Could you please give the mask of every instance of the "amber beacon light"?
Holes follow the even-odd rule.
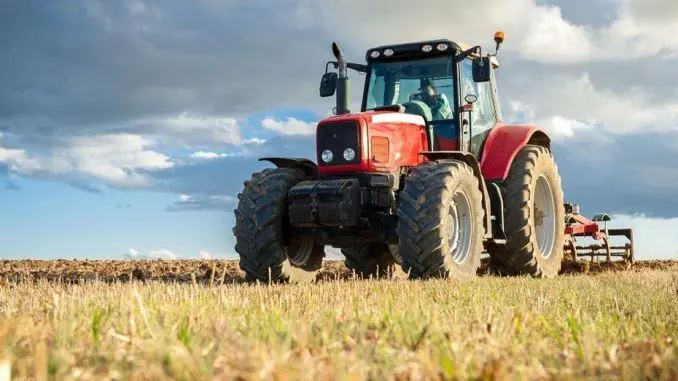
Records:
[[[494,35],[494,40],[496,43],[496,47],[494,55],[496,55],[498,52],[500,45],[504,42],[505,36],[504,32],[500,31],[497,31]]]

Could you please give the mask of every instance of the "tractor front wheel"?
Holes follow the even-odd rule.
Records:
[[[564,207],[562,187],[556,164],[549,150],[542,146],[527,145],[521,150],[513,161],[503,188],[505,207],[505,228],[507,243],[501,246],[489,245],[488,250],[490,257],[490,268],[501,275],[530,275],[536,277],[556,277],[561,269],[564,251]]]
[[[484,211],[479,183],[470,166],[462,161],[452,160],[429,161],[413,169],[412,174],[406,178],[404,188],[400,195],[400,200],[397,213],[398,217],[397,235],[399,240],[399,254],[402,259],[402,269],[414,279],[419,278],[458,276],[475,276],[480,265],[481,254],[483,250]]]
[[[246,281],[279,282],[291,281],[289,272],[284,267],[286,260],[293,267],[309,272],[320,270],[324,254],[324,246],[316,244],[313,236],[290,236],[287,214],[287,194],[290,188],[307,177],[302,171],[290,168],[276,168],[274,169],[265,169],[252,175],[251,180],[245,182],[243,192],[238,195],[239,203],[235,211],[236,221],[233,231],[236,239],[235,251],[240,255],[240,267],[245,273]]]

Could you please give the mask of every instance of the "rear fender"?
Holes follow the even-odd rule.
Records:
[[[265,158],[260,158],[259,161],[267,161],[272,163],[279,168],[290,168],[299,169],[303,171],[309,176],[314,179],[318,177],[318,168],[316,164],[310,160],[303,158],[287,158],[267,157]]]
[[[485,231],[484,238],[492,238],[492,225],[491,202],[486,184],[481,173],[480,166],[475,156],[468,152],[458,151],[426,151],[419,154],[423,155],[428,160],[455,159],[464,162],[470,166],[479,182],[479,188],[481,191],[483,198],[483,204],[485,211],[485,216],[484,225]]]
[[[480,163],[480,167],[483,177],[487,180],[505,180],[513,160],[520,150],[526,145],[538,145],[550,149],[550,139],[544,130],[534,126],[524,125],[501,125],[494,128],[488,136],[485,142]]]

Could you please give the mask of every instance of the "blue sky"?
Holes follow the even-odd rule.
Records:
[[[280,0],[275,8],[263,0],[169,2],[140,0],[51,2],[26,0],[0,3],[0,181],[0,251],[3,258],[120,258],[126,255],[194,258],[204,256],[233,257],[232,223],[236,195],[251,172],[267,165],[256,161],[260,156],[285,155],[314,158],[313,133],[316,122],[330,113],[334,99],[318,98],[318,84],[333,41],[339,42],[349,59],[360,62],[370,46],[443,37],[493,48],[492,33],[502,29],[508,37],[500,52],[499,89],[506,120],[536,123],[551,133],[567,199],[580,203],[588,216],[603,211],[619,216],[613,225],[634,227],[640,258],[678,258],[678,244],[664,242],[678,230],[678,126],[678,36],[678,2],[666,0],[487,1],[435,0],[427,8],[411,2],[374,0],[367,5],[360,1],[324,2],[309,0]],[[352,74],[352,109],[358,110],[363,77]],[[459,11],[484,15],[483,19],[455,17]]]

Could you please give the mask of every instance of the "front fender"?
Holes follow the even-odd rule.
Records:
[[[310,160],[303,158],[265,157],[267,158],[260,158],[259,161],[267,161],[272,163],[279,168],[295,168],[300,169],[309,176],[313,178],[317,178],[318,174],[318,168],[316,164]]]
[[[526,145],[530,144],[542,146],[550,149],[550,139],[544,130],[535,126],[525,125],[499,125],[492,130],[486,139],[481,157],[480,166],[483,177],[487,180],[505,180],[513,160],[520,150]]]

